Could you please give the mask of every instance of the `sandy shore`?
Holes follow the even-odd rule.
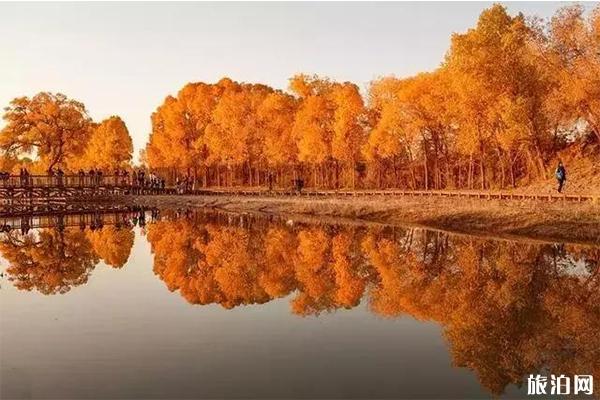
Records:
[[[240,212],[259,212],[283,216],[287,215],[306,216],[323,219],[340,218],[399,225],[417,225],[461,233],[508,238],[525,238],[538,240],[600,245],[600,204],[561,202],[550,203],[546,202],[525,201],[424,198],[383,198],[379,197],[318,199],[312,198],[282,198],[231,196],[141,196],[122,198],[125,202],[149,207],[180,208],[198,207]]]

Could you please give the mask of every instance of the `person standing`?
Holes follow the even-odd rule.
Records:
[[[558,186],[557,190],[560,194],[561,193],[565,182],[566,182],[566,170],[562,162],[563,161],[559,161],[555,174],[556,178],[558,182]]]
[[[79,186],[82,187],[84,186],[85,176],[85,172],[81,168],[78,172],[79,182]]]
[[[59,167],[56,174],[57,178],[57,182],[58,186],[62,187],[63,185],[63,181],[64,171],[60,168]]]

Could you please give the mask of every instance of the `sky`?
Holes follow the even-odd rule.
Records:
[[[119,115],[126,122],[134,144],[134,159],[145,145],[151,130],[150,115],[170,93],[174,95],[186,83],[195,81],[214,82],[225,76],[238,81],[263,83],[278,89],[287,89],[289,78],[298,73],[318,74],[342,81],[352,81],[364,90],[372,80],[384,75],[407,76],[434,69],[440,64],[449,46],[452,32],[464,32],[474,26],[481,11],[493,4],[485,2],[441,2],[361,3],[355,2],[229,3],[117,3],[0,3],[0,106],[5,107],[14,97],[34,95],[41,91],[60,92],[85,104],[91,117],[98,122],[112,115]],[[565,3],[555,2],[506,2],[509,12],[548,18]]]

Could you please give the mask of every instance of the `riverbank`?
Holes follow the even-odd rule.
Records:
[[[547,241],[566,242],[600,245],[600,204],[588,202],[554,202],[437,198],[383,198],[379,196],[355,198],[305,198],[242,196],[141,196],[123,198],[125,202],[141,206],[171,208],[207,208],[238,212],[257,212],[282,216],[288,215],[306,216],[314,218],[342,218],[389,224],[405,225],[409,224],[462,233],[509,238],[524,238]]]

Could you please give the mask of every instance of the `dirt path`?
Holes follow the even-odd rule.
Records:
[[[173,208],[204,207],[240,212],[259,212],[280,215],[300,215],[321,218],[339,217],[367,221],[401,225],[412,224],[455,232],[489,236],[512,238],[525,238],[546,241],[600,245],[600,203],[576,203],[500,200],[428,198],[386,198],[378,196],[354,198],[277,198],[245,196],[220,196],[144,196],[123,198],[124,202],[147,206]]]

